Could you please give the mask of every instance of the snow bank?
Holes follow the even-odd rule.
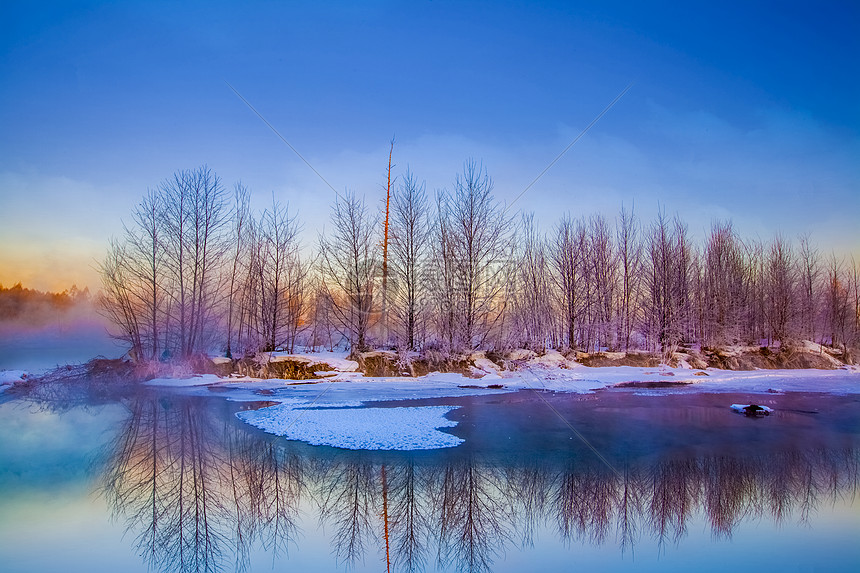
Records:
[[[452,447],[459,445],[463,440],[452,435],[441,432],[437,428],[456,426],[456,422],[446,419],[445,415],[456,407],[448,406],[378,408],[335,408],[297,407],[286,403],[258,410],[238,412],[236,417],[269,433],[315,445],[324,445],[346,449],[385,450],[419,450]]]

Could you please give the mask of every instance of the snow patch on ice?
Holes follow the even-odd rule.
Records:
[[[438,431],[438,428],[453,427],[458,424],[443,416],[457,407],[450,406],[403,407],[389,408],[324,408],[296,407],[287,403],[258,410],[237,412],[237,417],[247,423],[269,433],[315,445],[322,445],[355,450],[420,450],[455,447],[464,441],[453,435]]]

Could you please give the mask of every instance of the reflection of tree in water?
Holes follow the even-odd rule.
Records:
[[[426,558],[427,542],[432,533],[429,511],[430,472],[423,468],[417,468],[411,457],[401,465],[387,467],[388,510],[391,545],[395,570],[412,571],[423,570]]]
[[[212,436],[217,433],[207,418],[197,416],[189,402],[149,401],[134,401],[131,407],[132,413],[124,430],[120,435],[105,477],[105,488],[108,500],[114,508],[128,519],[128,528],[137,532],[136,545],[149,565],[158,569],[175,568],[181,571],[218,571],[225,537],[225,525],[228,517],[224,499],[218,490],[221,480],[222,461]]]
[[[686,522],[696,508],[696,502],[700,497],[702,472],[698,461],[694,459],[672,460],[656,465],[649,476],[643,476],[638,479],[649,482],[646,490],[640,485],[639,499],[649,499],[649,513],[647,520],[651,530],[662,544],[668,539],[677,542],[686,532]]]
[[[258,541],[276,556],[287,551],[289,543],[297,538],[298,507],[305,489],[304,476],[305,472],[303,459],[268,440],[261,440],[249,434],[238,431],[228,432],[229,476],[226,486],[227,494],[233,505],[233,512],[235,516],[234,531],[237,559],[237,569],[244,569],[253,543]]]
[[[133,400],[131,414],[116,441],[103,478],[105,495],[115,514],[126,520],[128,530],[135,533],[136,546],[150,567],[158,570],[206,572],[223,570],[226,553],[237,554],[237,569],[245,568],[249,548],[257,541],[277,552],[295,536],[297,507],[302,488],[301,459],[283,453],[270,442],[253,439],[210,416],[190,398]]]
[[[561,473],[553,496],[561,536],[565,540],[580,537],[599,544],[604,541],[608,531],[616,498],[617,481],[611,478],[608,472],[594,468],[581,468],[573,467]]]
[[[434,493],[437,509],[437,522],[434,527],[439,539],[439,563],[444,566],[455,564],[465,571],[489,571],[495,555],[503,551],[513,529],[515,516],[510,499],[508,484],[502,469],[491,465],[478,465],[471,459],[451,464],[443,468]]]
[[[508,498],[516,503],[514,509],[518,517],[519,525],[522,535],[522,542],[525,547],[533,544],[536,528],[541,524],[549,502],[548,496],[552,490],[550,482],[554,477],[554,473],[551,468],[541,463],[507,471],[507,479],[509,486]]]
[[[367,539],[372,536],[372,523],[377,494],[377,473],[369,462],[350,459],[323,465],[318,475],[319,504],[320,518],[321,522],[331,522],[334,526],[334,534],[331,544],[338,559],[353,564],[363,556]]]
[[[554,523],[562,541],[600,544],[615,541],[623,550],[649,537],[661,544],[682,540],[692,517],[704,514],[715,537],[729,537],[740,523],[752,519],[807,521],[820,505],[854,497],[860,482],[860,450],[804,449],[749,456],[708,456],[626,467],[618,475],[595,465],[560,466],[545,459],[513,465],[469,457],[419,465],[411,455],[388,457],[384,466],[363,454],[298,453],[316,451],[247,431],[229,416],[203,408],[198,398],[133,399],[128,420],[114,443],[103,481],[108,502],[134,535],[137,549],[153,570],[197,572],[244,569],[253,550],[259,546],[278,556],[297,538],[300,502],[313,501],[321,523],[326,524],[335,557],[349,564],[361,561],[368,552],[390,556],[394,571],[421,571],[434,550],[441,568],[486,572],[519,532],[523,544],[530,544],[545,523]]]

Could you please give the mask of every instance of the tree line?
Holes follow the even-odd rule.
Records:
[[[7,288],[0,284],[0,323],[7,322],[25,321],[29,325],[37,325],[54,320],[67,314],[77,305],[90,304],[90,294],[87,288],[81,290],[75,285],[60,292],[44,292],[23,287],[20,282]]]
[[[379,347],[452,353],[516,348],[626,351],[640,349],[668,354],[684,346],[757,345],[809,340],[847,349],[860,343],[860,267],[857,262],[822,253],[807,235],[792,239],[779,233],[768,241],[740,237],[730,221],[715,221],[703,241],[694,241],[684,220],[661,211],[649,222],[623,206],[613,218],[600,214],[565,215],[544,231],[529,213],[514,214],[493,196],[493,182],[483,164],[468,160],[450,188],[431,192],[409,171],[392,188],[387,249],[383,243],[383,213],[352,190],[337,194],[331,208],[330,225],[313,246],[301,244],[299,216],[275,198],[259,213],[250,208],[250,191],[239,182],[229,190],[209,167],[179,171],[145,194],[133,211],[121,237],[113,239],[99,269],[103,283],[100,305],[138,361],[217,351],[236,357],[263,351],[345,346],[358,351]]]

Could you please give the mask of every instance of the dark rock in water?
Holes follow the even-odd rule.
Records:
[[[748,406],[744,409],[746,415],[750,416],[765,415],[769,415],[769,411],[757,405],[753,404]]]
[[[731,409],[738,413],[742,413],[749,417],[768,416],[773,410],[766,406],[762,406],[755,404],[744,405],[740,404],[732,404]]]

